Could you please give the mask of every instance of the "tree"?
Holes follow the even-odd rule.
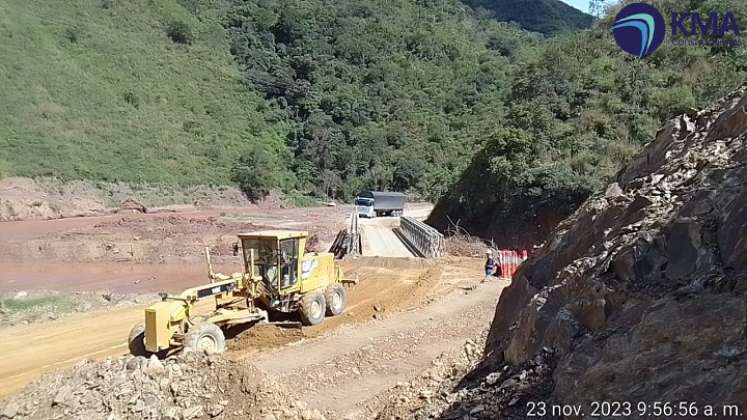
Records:
[[[250,152],[240,157],[238,163],[232,170],[232,180],[238,184],[242,192],[251,200],[255,202],[264,198],[275,188],[279,187],[281,183],[277,163],[270,153],[265,150],[261,147],[256,147]]]
[[[605,4],[606,0],[589,0],[589,10],[590,14],[598,18],[602,17],[605,11]]]
[[[516,26],[478,18],[464,9],[458,1],[416,2],[397,0],[384,7],[375,0],[306,1],[276,0],[234,0],[224,23],[232,38],[232,53],[243,69],[247,88],[262,94],[294,129],[285,143],[293,156],[290,164],[306,192],[350,198],[360,186],[410,192],[433,199],[445,189],[443,180],[457,175],[474,152],[480,139],[488,135],[503,109],[502,95],[510,59],[518,50],[519,46],[535,42],[534,38]]]

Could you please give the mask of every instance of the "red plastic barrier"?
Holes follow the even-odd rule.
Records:
[[[512,252],[511,250],[507,250],[507,253],[508,277],[513,277],[514,268],[514,264]]]
[[[501,269],[502,277],[512,278],[524,260],[528,259],[528,254],[527,250],[523,250],[520,252],[516,250],[498,250],[497,253],[498,259]]]
[[[513,261],[513,257],[511,249],[506,251],[507,265],[507,277],[512,278],[513,276],[513,265],[514,267]]]
[[[508,270],[508,253],[507,251],[502,249],[503,250],[497,251],[500,253],[501,259],[501,276],[504,277],[511,277]]]

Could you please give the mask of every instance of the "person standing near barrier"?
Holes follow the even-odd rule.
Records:
[[[496,261],[493,256],[492,250],[488,249],[486,252],[485,275],[483,282],[489,280],[491,276],[495,275],[498,268]]]

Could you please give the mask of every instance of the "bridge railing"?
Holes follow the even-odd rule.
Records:
[[[434,228],[420,221],[410,217],[400,217],[400,226],[399,230],[402,236],[424,257],[430,258],[443,256],[444,250],[444,236]]]

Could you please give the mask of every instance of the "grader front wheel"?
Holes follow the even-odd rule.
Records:
[[[224,353],[226,346],[225,341],[225,337],[222,330],[217,325],[209,323],[195,325],[191,328],[184,337],[183,346],[185,350],[197,351],[211,353]]]
[[[301,301],[301,306],[299,311],[304,325],[316,325],[320,323],[324,320],[326,307],[326,301],[324,295],[320,292],[315,292],[304,295]]]
[[[327,308],[327,315],[333,316],[340,315],[344,311],[347,302],[346,291],[344,287],[338,283],[329,286],[326,291],[325,295]]]

